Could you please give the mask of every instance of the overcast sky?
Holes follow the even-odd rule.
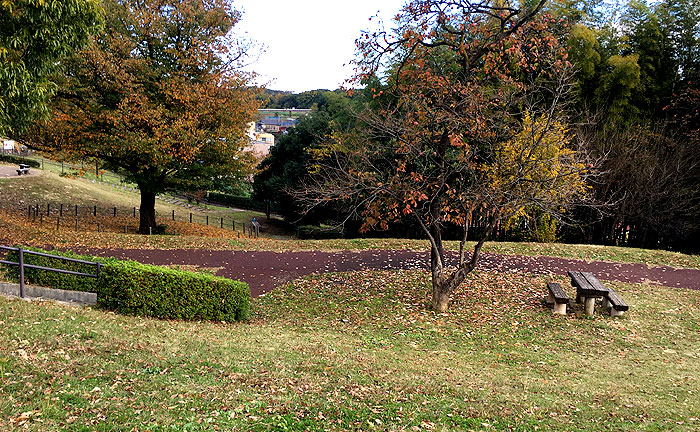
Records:
[[[248,68],[262,75],[258,81],[271,89],[298,92],[322,88],[337,89],[352,73],[352,68],[347,65],[354,57],[354,42],[363,29],[372,28],[375,24],[368,19],[378,13],[390,27],[390,21],[406,0],[354,0],[348,1],[326,0],[240,0],[234,2],[235,7],[243,12],[242,21],[237,25],[237,33],[244,34],[266,48],[259,59]]]

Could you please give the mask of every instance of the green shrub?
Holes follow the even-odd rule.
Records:
[[[98,306],[123,313],[160,318],[222,321],[247,320],[250,314],[250,289],[245,283],[207,274],[194,273],[157,266],[141,264],[134,261],[78,255],[71,252],[60,252],[52,251],[51,254],[89,261],[99,261],[101,265],[101,273],[99,279],[64,274],[34,269],[25,269],[25,281],[42,286],[70,290],[96,292],[98,296]],[[94,273],[96,266],[72,262],[67,262],[40,256],[24,254],[25,263],[86,273]],[[19,270],[17,266],[3,265],[6,275],[12,280],[19,281]],[[10,252],[7,260],[17,262],[19,252]],[[45,252],[35,248],[25,248],[32,251]]]
[[[41,163],[38,161],[24,158],[20,156],[9,154],[0,154],[0,161],[18,164],[19,165],[21,163],[29,165],[30,167],[39,168],[41,167]]]
[[[536,222],[534,231],[532,235],[532,240],[536,242],[545,243],[553,243],[557,241],[557,220],[548,214],[541,212],[536,215]]]
[[[302,225],[297,227],[297,238],[302,239],[335,239],[344,237],[344,233],[341,228],[329,226]]]
[[[227,205],[250,210],[265,212],[266,207],[264,202],[257,201],[250,197],[242,196],[237,196],[215,192],[209,192],[207,198],[209,202]],[[279,210],[274,206],[272,206],[271,211],[276,212]]]

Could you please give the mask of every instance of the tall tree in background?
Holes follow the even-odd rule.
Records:
[[[664,1],[651,4],[638,0],[632,0],[614,10],[601,9],[605,12],[597,22],[575,24],[568,35],[569,58],[576,68],[579,91],[577,110],[571,114],[583,131],[591,153],[605,159],[600,168],[603,173],[594,186],[598,200],[615,203],[600,220],[591,219],[583,238],[569,229],[563,237],[569,241],[583,241],[631,246],[658,247],[697,251],[700,243],[691,241],[698,236],[697,205],[699,198],[696,151],[693,143],[679,126],[678,111],[698,81],[697,64],[700,47],[700,8],[697,0]]]
[[[314,94],[314,100],[310,106],[314,107],[311,113],[301,118],[295,127],[278,136],[274,147],[270,148],[270,153],[259,165],[253,184],[255,198],[259,201],[271,200],[288,222],[308,224],[317,223],[327,218],[330,213],[326,211],[318,211],[311,215],[303,212],[302,204],[295,199],[292,192],[311,174],[309,170],[312,164],[314,150],[324,142],[334,130],[347,130],[352,120],[350,100],[346,95],[335,92],[303,92],[301,95]],[[295,99],[291,97],[285,100]]]
[[[165,0],[154,2],[135,0],[105,0],[106,24],[104,32],[94,38],[93,43],[70,62],[63,88],[54,101],[54,115],[50,124],[37,127],[36,140],[41,149],[62,152],[78,158],[92,158],[102,161],[104,167],[126,174],[126,180],[137,184],[141,194],[139,233],[147,233],[155,224],[155,196],[162,191],[203,189],[239,179],[252,171],[252,156],[240,151],[246,143],[245,126],[253,120],[257,107],[254,91],[248,87],[250,76],[237,71],[238,62],[246,53],[246,47],[233,38],[231,30],[241,17],[228,0]]]
[[[410,1],[397,17],[396,32],[373,31],[359,39],[358,79],[368,83],[376,74],[388,71],[387,81],[375,88],[374,100],[358,118],[367,126],[355,133],[338,134],[316,153],[318,175],[296,195],[310,207],[334,200],[352,201],[364,217],[364,228],[385,227],[402,217],[411,216],[431,243],[432,310],[446,312],[452,293],[476,266],[482,245],[499,222],[505,222],[533,207],[550,214],[558,214],[587,192],[584,181],[588,168],[576,150],[561,113],[569,86],[568,65],[555,37],[548,31],[554,20],[546,16],[535,19],[543,0],[521,10],[498,2],[442,1]],[[461,229],[460,251],[454,268],[446,259],[443,234],[448,225]],[[478,242],[469,258],[464,246],[473,225],[485,227],[477,234]]]
[[[0,136],[14,136],[20,133],[36,118],[46,118],[49,112],[47,103],[58,87],[50,78],[51,74],[59,66],[62,59],[87,43],[90,33],[98,29],[102,20],[101,10],[97,0],[74,0],[52,1],[30,0],[1,0],[0,5]]]

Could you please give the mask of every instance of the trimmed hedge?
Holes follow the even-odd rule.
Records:
[[[333,239],[344,238],[344,233],[342,229],[337,227],[308,225],[302,225],[297,227],[297,239],[313,239],[317,240],[322,239]]]
[[[68,290],[96,292],[98,296],[98,306],[121,313],[169,319],[232,321],[248,320],[250,313],[250,289],[246,283],[206,274],[195,273],[163,267],[143,264],[134,261],[78,255],[71,252],[49,251],[52,254],[89,261],[99,261],[102,265],[100,277],[96,279],[33,269],[25,269],[25,282],[37,285]],[[94,274],[95,266],[24,254],[24,263]],[[19,267],[3,265],[6,275],[15,281],[19,280]],[[10,252],[8,260],[17,262],[19,252]],[[24,248],[31,251],[46,252],[35,248]]]
[[[245,209],[263,212],[265,212],[265,203],[263,202],[257,201],[250,197],[241,196],[237,196],[216,192],[208,192],[207,201],[214,203],[222,204]],[[275,205],[271,203],[271,211],[276,212],[279,210]]]
[[[0,161],[19,164],[21,163],[29,165],[30,167],[39,168],[41,167],[41,163],[38,161],[30,159],[26,159],[20,156],[9,154],[4,154],[0,153]]]

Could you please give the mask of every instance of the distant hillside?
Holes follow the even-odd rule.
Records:
[[[303,109],[311,109],[323,104],[327,101],[323,94],[330,92],[344,94],[346,93],[341,90],[335,90],[331,91],[326,89],[320,89],[308,91],[300,93],[296,93],[284,91],[270,90],[265,89],[259,98],[264,101],[261,108],[274,109],[288,109],[292,108]]]

